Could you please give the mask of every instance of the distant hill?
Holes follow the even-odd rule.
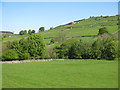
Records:
[[[9,31],[0,31],[1,34],[15,34],[13,32]]]
[[[86,37],[85,38],[88,36],[94,36],[98,34],[98,30],[103,27],[106,27],[110,34],[111,32],[111,34],[117,32],[118,30],[118,17],[117,15],[115,16],[105,16],[95,17],[91,17],[87,19],[84,19],[71,22],[64,25],[61,25],[56,27],[49,30],[43,31],[45,32],[40,32],[40,35],[41,33],[44,37],[47,44],[51,39],[52,38],[56,37],[57,36],[59,32],[63,32],[66,33],[66,37],[69,37],[67,38],[71,37],[80,38],[80,37],[82,38]],[[9,40],[12,40],[12,37],[14,41],[16,37],[17,38],[17,40],[18,40],[23,37],[27,37],[28,35],[27,36],[13,35],[13,36],[9,38]],[[8,38],[5,38],[4,41],[8,41],[8,39]],[[18,38],[17,37],[18,36]]]

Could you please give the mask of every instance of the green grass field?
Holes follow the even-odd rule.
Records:
[[[54,60],[56,61],[40,62],[31,62],[27,63],[9,64],[3,64],[2,67],[2,87],[5,88],[46,88],[117,88],[118,86],[118,62],[117,60],[113,61],[99,60],[74,60],[58,61]]]

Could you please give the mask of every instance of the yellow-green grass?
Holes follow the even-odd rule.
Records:
[[[64,60],[66,61],[59,60],[55,61],[41,62],[31,62],[25,63],[7,64],[3,64],[2,67],[2,87],[5,88],[117,88],[118,86],[118,62],[117,60],[113,61],[99,60]]]

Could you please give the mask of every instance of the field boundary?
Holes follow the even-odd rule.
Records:
[[[48,60],[42,59],[40,60],[25,60],[17,61],[19,60],[11,61],[0,61],[0,63],[18,63],[31,62],[35,62],[48,61],[52,61],[52,59],[46,59]]]

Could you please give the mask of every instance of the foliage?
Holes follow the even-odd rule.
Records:
[[[104,48],[102,50],[102,58],[103,58],[110,60],[114,60],[117,56],[117,54],[118,50],[117,52],[118,48],[117,49],[118,45],[117,47],[118,44],[113,40],[111,39],[113,38],[108,38],[104,40],[103,39],[103,44]]]
[[[99,31],[98,35],[101,35],[105,33],[109,33],[108,32],[106,27],[102,27],[104,28],[100,28]]]
[[[11,44],[12,46],[12,41],[8,41],[4,43],[2,43],[2,50],[3,52],[7,50],[12,48]]]
[[[95,59],[100,59],[101,57],[102,52],[101,51],[100,49],[103,48],[102,42],[103,44],[102,40],[98,39],[95,41],[94,42],[92,45],[92,49],[91,47],[92,51],[91,49],[92,53],[92,58]]]
[[[9,49],[11,50],[6,50],[6,51],[2,53],[2,60],[15,60],[19,59],[17,52],[15,50]]]
[[[118,47],[117,43],[114,39],[113,41],[113,38],[112,38],[108,37],[110,38],[105,38],[96,40],[92,45],[92,52],[93,56],[92,54],[93,58],[102,59],[114,60],[117,56],[118,54],[118,50],[117,52]]]
[[[18,55],[20,60],[27,59],[31,57],[35,58],[38,57],[43,58],[45,54],[45,45],[43,39],[43,37],[39,34],[33,34],[31,35],[27,38],[25,38],[27,39],[23,38],[18,41],[13,41],[11,47],[12,49],[16,51]]]
[[[55,43],[55,39],[51,39],[50,41],[50,45],[51,44]]]
[[[26,35],[27,34],[27,30],[21,30],[19,33],[19,35]]]
[[[44,27],[40,27],[39,30],[39,32],[44,31],[45,31],[45,28]]]
[[[37,57],[36,56],[38,55],[42,57],[40,58],[44,58],[45,54],[45,44],[42,36],[41,35],[41,34],[36,33],[31,35],[27,38],[28,44],[28,49],[29,47],[28,52],[30,55],[31,56]]]
[[[35,30],[32,30],[31,33],[35,33]]]
[[[29,29],[28,32],[29,35],[33,34],[32,33],[31,29]]]
[[[69,50],[69,58],[72,59],[89,59],[90,57],[90,44],[87,42],[85,42],[80,39],[81,40],[78,40],[72,44],[71,48]]]
[[[27,35],[27,30],[21,30],[19,33],[19,35]],[[33,30],[29,29],[28,32],[29,36],[30,35],[33,33],[35,33],[35,30]]]
[[[28,41],[24,38],[23,38],[19,40],[19,48],[18,46],[19,51],[18,54],[19,52],[19,57],[21,60],[26,59],[28,59],[29,55],[28,50]]]
[[[24,35],[24,31],[23,30],[19,32],[19,35]]]
[[[40,33],[46,38],[45,40],[47,44],[48,42],[48,46],[52,46],[51,47],[47,49],[52,51],[56,45],[58,45],[57,48],[59,49],[55,49],[57,54],[56,57],[59,58],[69,58],[69,54],[68,54],[70,50],[66,47],[69,47],[69,43],[63,44],[66,40],[68,38],[78,38],[80,37],[81,39],[85,38],[82,41],[83,46],[88,47],[84,49],[89,49],[88,52],[82,52],[84,53],[80,56],[83,58],[88,58],[101,59],[106,57],[103,54],[102,56],[102,51],[107,51],[111,52],[110,50],[104,50],[101,48],[108,45],[106,44],[102,44],[105,39],[99,40],[98,41],[94,40],[93,40],[94,36],[94,35],[98,35],[98,31],[100,33],[98,37],[98,38],[107,37],[108,34],[104,34],[105,33],[107,33],[106,30],[110,33],[113,34],[111,33],[117,32],[118,28],[117,24],[116,26],[117,21],[117,17],[116,16],[112,17],[111,16],[107,18],[103,18],[104,16],[102,17],[92,17],[88,19],[85,19],[85,21],[79,20],[77,21],[78,23],[74,25],[62,25],[55,28],[52,29],[54,30],[47,30]],[[4,51],[8,49],[11,49],[11,46],[12,46],[12,50],[13,48],[18,54],[20,59],[21,58],[22,60],[22,53],[29,53],[30,57],[30,58],[39,57],[39,55],[31,56],[27,49],[23,49],[26,47],[28,48],[28,46],[25,46],[21,44],[20,39],[24,37],[25,37],[25,44],[28,45],[27,35],[18,35],[7,38],[9,37],[3,39],[3,42],[9,41],[13,41],[14,42],[13,45],[12,45],[3,44],[3,47]],[[96,41],[96,44],[91,46],[92,45],[87,42],[88,39],[91,40]],[[105,32],[104,29],[104,27],[102,32],[102,30],[100,31],[101,24],[102,26],[103,24],[106,28]],[[65,29],[68,27],[74,27],[73,29],[69,30]],[[113,46],[117,42],[113,40],[112,40],[114,43],[111,43],[109,47],[113,44]],[[51,40],[50,36],[51,37],[56,38],[52,40]],[[15,42],[14,41],[15,39],[20,40]],[[100,22],[99,20],[95,20],[95,18],[100,19]],[[28,34],[32,34],[32,32]],[[104,35],[100,35],[103,33]],[[14,44],[15,44],[17,45],[14,46]],[[114,48],[117,46],[113,47],[113,49]],[[88,45],[89,47],[86,46]],[[93,38],[92,36],[93,34]],[[109,36],[111,36],[110,34]],[[67,55],[66,53],[67,51]],[[93,27],[90,27],[91,26]],[[81,37],[82,36],[84,37]],[[91,41],[90,42],[91,44]],[[52,44],[53,43],[55,44]],[[70,47],[71,49],[71,46]],[[88,53],[90,54],[87,54]],[[116,58],[116,55],[115,56]]]
[[[69,50],[72,45],[76,40],[76,38],[72,39],[69,39],[62,43],[58,49],[57,47],[58,51],[57,49],[58,57],[61,58],[68,58],[69,54]]]
[[[60,45],[56,45],[58,46],[55,46],[56,58],[62,58],[60,56],[60,52],[61,48]]]
[[[97,40],[93,42],[89,42],[81,40],[82,39],[77,40],[71,39],[66,41],[59,46],[56,47],[56,53],[58,58],[63,58],[78,59],[102,59],[113,60],[117,57],[118,53],[117,51],[118,47],[117,43],[113,38],[109,37],[105,38],[107,37],[101,39],[97,39]]]
[[[12,49],[14,49],[17,53],[21,53],[20,52],[19,48],[20,50],[19,41],[16,40],[12,42]]]
[[[19,60],[26,60],[30,58],[30,57],[29,53],[25,52],[26,53],[21,53],[19,58],[21,59]]]

